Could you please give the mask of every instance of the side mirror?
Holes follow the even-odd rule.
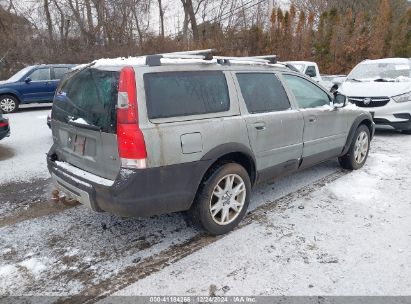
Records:
[[[330,91],[333,95],[334,94],[338,91],[339,87],[339,85],[338,84],[334,84],[331,88]]]
[[[340,93],[336,92],[334,96],[333,104],[335,108],[341,108],[345,107],[347,102],[347,96]]]
[[[25,80],[26,83],[30,83],[32,81],[30,77],[26,77]]]

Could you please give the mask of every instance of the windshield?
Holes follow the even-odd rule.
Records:
[[[95,128],[104,132],[115,133],[115,108],[117,100],[119,76],[119,72],[105,71],[88,68],[72,76],[71,78],[66,75],[66,79],[62,81],[61,87],[58,88],[55,99],[53,103],[52,118],[65,123],[73,123]]]
[[[349,75],[347,80],[368,81],[382,80],[401,81],[406,79],[410,79],[407,81],[411,81],[411,67],[409,63],[397,62],[389,62],[387,63],[363,63],[356,66]]]
[[[7,80],[10,82],[16,82],[20,80],[24,75],[30,71],[33,67],[29,66],[29,67],[24,68],[15,74],[10,78]]]

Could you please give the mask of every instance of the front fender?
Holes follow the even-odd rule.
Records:
[[[374,122],[373,122],[371,114],[367,113],[361,113],[353,122],[347,137],[347,139],[342,152],[341,156],[346,154],[347,153],[349,149],[357,129],[361,124],[365,123],[367,127],[371,126],[370,133],[371,140],[373,136],[375,129]]]
[[[0,88],[0,95],[6,95],[4,94],[12,95],[16,96],[20,103],[22,101],[22,97],[20,93],[16,90],[11,88],[7,88],[7,87],[5,88]]]

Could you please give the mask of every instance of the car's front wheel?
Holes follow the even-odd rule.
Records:
[[[360,169],[365,163],[369,153],[370,145],[370,133],[368,127],[364,125],[360,125],[356,131],[348,151],[346,154],[339,158],[340,165],[345,169],[353,170]]]
[[[244,216],[247,211],[251,189],[251,185],[250,178],[246,170],[240,165],[236,163],[226,163],[214,170],[208,178],[201,184],[191,211],[192,220],[196,224],[201,227],[209,233],[213,235],[218,235],[227,233],[237,226]]]
[[[18,101],[14,96],[8,95],[4,95],[0,96],[0,109],[1,109],[3,113],[12,113],[17,111],[19,106],[19,102]]]

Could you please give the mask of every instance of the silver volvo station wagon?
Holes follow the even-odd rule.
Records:
[[[168,54],[125,59],[100,60],[77,68],[61,83],[55,95],[51,117],[52,134],[54,143],[47,156],[48,167],[56,187],[68,197],[76,200],[98,212],[107,212],[128,217],[143,217],[186,210],[194,222],[212,235],[226,234],[237,225],[247,212],[252,187],[259,183],[338,157],[341,167],[352,170],[361,168],[366,161],[374,131],[374,124],[370,113],[353,105],[346,106],[346,97],[338,92],[331,93],[311,79],[280,64],[273,63],[260,58],[237,58]]]

